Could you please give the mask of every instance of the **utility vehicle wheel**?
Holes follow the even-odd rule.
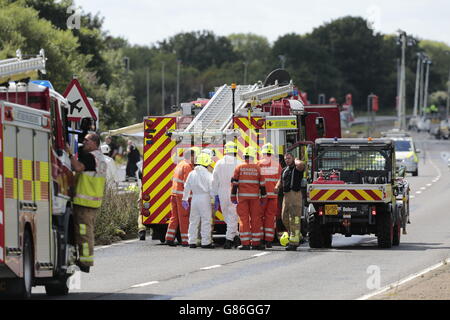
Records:
[[[309,224],[310,229],[308,239],[309,237],[309,244],[310,248],[323,248],[324,246],[324,239],[322,233],[322,228],[319,222],[316,219]]]
[[[386,211],[384,211],[379,214],[379,216],[377,213],[377,231],[378,243],[378,247],[383,248],[391,248],[393,243],[394,229],[392,218],[390,212]]]

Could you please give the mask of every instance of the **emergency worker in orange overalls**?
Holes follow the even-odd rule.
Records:
[[[266,199],[266,195],[265,182],[264,178],[261,174],[261,170],[258,164],[254,163],[256,156],[256,150],[250,146],[244,149],[244,163],[240,164],[235,168],[233,176],[231,180],[232,184],[231,198],[231,202],[237,205],[237,213],[239,217],[239,231],[241,243],[240,250],[245,250],[256,249],[263,250],[266,248],[260,244],[263,237],[262,215],[262,211],[261,207],[265,205]]]
[[[275,191],[275,187],[281,176],[282,168],[278,160],[273,155],[275,154],[273,146],[271,143],[267,143],[262,147],[261,152],[263,154],[263,158],[258,163],[261,169],[261,173],[265,180],[265,185],[267,193],[267,201],[266,205],[262,207],[262,216],[265,246],[268,248],[272,248],[272,243],[274,239],[275,231],[276,217],[278,210],[278,195]]]
[[[188,244],[189,210],[182,207],[182,201],[184,189],[184,184],[189,174],[193,170],[193,166],[195,154],[195,150],[189,149],[184,152],[184,159],[179,162],[174,171],[174,175],[172,181],[171,204],[171,216],[166,235],[166,243],[170,246],[176,246],[175,242],[174,242],[178,226],[180,230],[181,242],[182,246],[188,247]]]

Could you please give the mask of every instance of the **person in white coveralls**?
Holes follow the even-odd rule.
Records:
[[[212,187],[212,175],[207,168],[212,162],[211,157],[205,153],[201,153],[196,157],[194,170],[190,172],[185,183],[182,201],[182,206],[186,211],[191,206],[189,219],[188,238],[190,248],[197,248],[198,228],[200,224],[201,242],[201,248],[214,248],[211,236],[211,207]],[[191,205],[189,205],[188,199],[192,191],[192,196]]]
[[[212,190],[215,197],[215,210],[218,210],[219,204],[227,226],[226,233],[226,241],[223,249],[232,249],[233,243],[236,248],[239,240],[237,236],[238,232],[238,216],[236,210],[236,205],[232,203],[230,199],[231,191],[231,180],[236,166],[243,162],[236,158],[238,150],[236,143],[230,141],[225,144],[224,151],[225,156],[217,162],[213,172]]]

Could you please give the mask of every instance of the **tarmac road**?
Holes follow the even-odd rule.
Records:
[[[422,151],[418,177],[409,177],[411,188],[411,224],[407,226],[408,234],[402,236],[400,247],[379,250],[375,236],[356,236],[349,238],[334,236],[332,249],[310,249],[307,243],[302,245],[297,252],[286,252],[282,246],[264,251],[244,251],[234,250],[169,247],[153,240],[140,241],[134,240],[105,247],[97,247],[95,253],[95,266],[89,274],[82,273],[78,289],[72,290],[68,296],[55,299],[134,299],[155,300],[185,299],[192,300],[214,299],[240,300],[251,299],[259,300],[296,299],[356,299],[426,268],[450,257],[450,174],[445,158],[450,152],[450,141],[428,140],[428,136],[422,133],[416,137],[417,145]],[[54,299],[46,296],[42,287],[35,287],[33,299]]]

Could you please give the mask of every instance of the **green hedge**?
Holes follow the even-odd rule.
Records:
[[[129,191],[125,192],[120,192],[116,189],[107,187],[101,209],[96,218],[95,227],[95,244],[100,245],[109,244],[113,242],[136,237],[138,230],[137,222],[139,213],[139,207],[138,202],[139,196],[138,192]]]

